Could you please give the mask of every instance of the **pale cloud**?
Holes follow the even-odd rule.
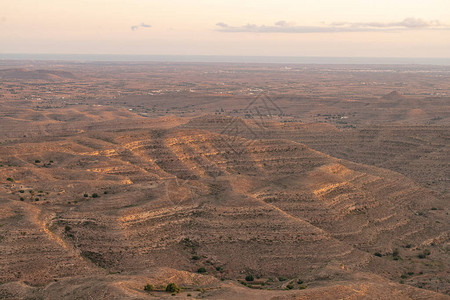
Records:
[[[381,22],[362,22],[358,23],[342,22],[335,22],[330,25],[337,26],[345,26],[365,28],[405,28],[403,29],[412,28],[432,28],[437,29],[448,28],[450,27],[446,26],[439,21],[438,20],[428,21],[418,18],[407,18],[399,22],[379,23]]]
[[[247,24],[242,26],[231,26],[222,22],[215,24],[218,28],[217,31],[224,32],[243,32],[266,33],[315,33],[338,32],[362,32],[375,31],[398,30],[426,29],[431,30],[450,30],[450,26],[444,24],[437,20],[428,21],[418,18],[407,18],[401,21],[385,23],[377,22],[360,22],[356,23],[348,22],[336,22],[322,26],[300,26],[293,23],[282,20],[277,22],[273,25],[266,26],[266,25]]]
[[[131,30],[134,31],[138,30],[140,28],[150,28],[153,26],[144,23],[140,23],[142,24],[136,25],[131,26]]]

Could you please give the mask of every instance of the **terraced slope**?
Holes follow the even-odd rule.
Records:
[[[355,272],[374,272],[390,279],[397,279],[412,268],[421,270],[422,274],[408,279],[412,285],[418,285],[433,277],[424,287],[445,292],[442,283],[446,276],[445,245],[447,240],[446,207],[441,200],[398,173],[336,159],[295,142],[284,140],[253,140],[201,130],[161,129],[124,130],[113,135],[100,130],[62,138],[49,138],[43,143],[39,139],[1,147],[2,173],[15,181],[3,181],[1,195],[4,205],[26,216],[27,221],[19,223],[26,228],[29,219],[37,220],[35,226],[40,234],[25,230],[23,239],[33,237],[37,243],[25,243],[31,258],[42,253],[41,245],[52,242],[53,255],[42,255],[41,259],[52,257],[55,264],[37,271],[12,262],[19,258],[11,249],[22,248],[21,239],[14,238],[3,231],[18,223],[7,218],[2,219],[2,235],[6,237],[6,251],[1,281],[22,280],[36,284],[46,283],[51,278],[80,275],[85,272],[96,273],[146,274],[150,270],[165,267],[195,272],[202,267],[210,274],[222,279],[238,279],[250,273],[265,278],[283,276],[290,279],[300,277],[312,284],[325,285],[336,280],[350,280]],[[424,267],[416,254],[425,249],[431,249],[430,264]],[[400,259],[393,260],[394,248],[400,248]],[[373,256],[374,251],[380,252],[382,257]]]
[[[450,166],[446,159],[450,154],[450,148],[448,144],[450,129],[448,125],[372,125],[368,127],[362,126],[355,129],[340,130],[330,124],[318,123],[313,124],[307,123],[282,123],[266,120],[263,127],[255,125],[255,120],[241,120],[231,117],[205,115],[191,120],[190,122],[180,126],[190,128],[196,128],[235,135],[251,139],[286,139],[305,144],[314,149],[335,157],[359,163],[372,165],[401,173],[424,187],[434,190],[442,197],[448,199],[450,187]],[[231,124],[241,124],[234,133],[223,129],[229,128]]]

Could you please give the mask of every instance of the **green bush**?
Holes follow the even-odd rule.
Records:
[[[249,282],[254,281],[254,276],[252,275],[247,275],[245,278],[245,280]]]
[[[282,276],[281,276],[277,278],[279,279],[277,280],[281,281],[285,281],[288,279]]]
[[[97,193],[93,193],[92,196],[94,198],[95,198],[99,197]]]
[[[12,178],[10,177],[9,177],[5,180],[12,182],[16,181]]]
[[[289,289],[289,290],[294,288],[294,285],[291,283],[287,285],[286,288]]]
[[[199,273],[205,273],[206,271],[207,270],[203,267],[201,267],[196,271]]]
[[[148,284],[144,286],[144,290],[147,291],[154,291],[154,286],[150,284]]]
[[[175,293],[176,293],[180,292],[180,288],[174,283],[169,283],[166,288],[166,292]]]
[[[374,255],[378,257],[382,257],[382,254],[379,252],[375,252]]]

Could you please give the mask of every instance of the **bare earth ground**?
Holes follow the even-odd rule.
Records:
[[[450,68],[434,66],[325,66],[317,65],[102,63],[14,61],[0,61],[0,282],[0,299],[144,299],[160,298],[265,299],[449,299],[449,225],[448,206],[450,182]],[[170,281],[183,288],[176,296],[164,291]],[[153,284],[155,291],[144,291],[145,284]],[[245,281],[246,275],[253,275],[254,281]]]

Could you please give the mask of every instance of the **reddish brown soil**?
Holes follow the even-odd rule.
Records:
[[[450,71],[448,67],[414,66],[307,66],[204,64],[147,64],[31,62],[1,61],[0,69],[0,298],[86,299],[146,299],[150,298],[273,299],[448,299],[449,268],[448,264],[450,149]],[[183,289],[176,297],[165,291],[165,285],[173,281]],[[144,291],[145,284],[153,284],[155,291]],[[254,281],[245,281],[246,275],[254,275]]]

